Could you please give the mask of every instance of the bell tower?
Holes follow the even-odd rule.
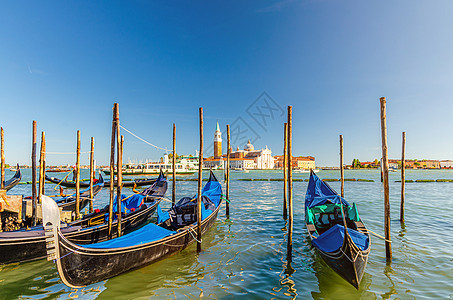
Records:
[[[214,158],[217,159],[221,157],[222,155],[222,143],[221,132],[220,130],[218,121],[217,120],[216,132],[215,130],[214,141]]]

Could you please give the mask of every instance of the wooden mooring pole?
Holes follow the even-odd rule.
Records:
[[[37,177],[36,155],[37,145],[37,124],[35,120],[34,120],[32,124],[32,153],[31,157],[32,161],[32,225],[36,227],[37,221]]]
[[[288,210],[287,206],[288,200],[287,201],[288,191],[288,183],[287,162],[287,156],[288,136],[288,123],[284,123],[284,140],[283,161],[283,174],[284,188],[283,195],[284,193],[283,203],[283,217],[286,221],[287,218]]]
[[[382,140],[382,162],[381,166],[383,171],[384,199],[385,215],[385,220],[386,258],[387,262],[391,262],[392,258],[391,240],[390,229],[390,213],[389,190],[388,163],[388,156],[387,137],[386,114],[386,100],[385,96],[380,98],[380,103]]]
[[[110,165],[110,183],[109,190],[110,194],[109,203],[109,214],[108,231],[109,237],[111,240],[112,236],[112,231],[113,213],[114,191],[114,181],[115,177],[114,172],[115,147],[116,129],[116,124],[115,120],[117,107],[118,103],[114,103],[113,109],[112,128],[111,142]]]
[[[4,132],[3,127],[0,128],[1,134],[1,189],[4,189],[5,187],[5,162],[4,143]]]
[[[174,122],[173,125],[173,148],[172,167],[172,191],[172,205],[175,205],[176,199],[176,126]]]
[[[229,210],[229,203],[230,199],[229,196],[229,192],[230,172],[230,157],[231,153],[230,136],[230,126],[228,123],[227,128],[227,155],[226,172],[226,217],[228,218],[230,213]]]
[[[121,214],[122,199],[121,195],[122,183],[122,156],[123,142],[123,138],[120,134],[119,108],[119,105],[117,104],[116,114],[115,118],[116,126],[117,151],[117,213],[117,237],[121,236],[122,221]]]
[[[343,149],[343,137],[344,136],[340,135],[340,164],[341,188],[341,197],[345,198],[344,197],[344,166]]]
[[[288,117],[287,124],[288,128],[287,139],[287,161],[288,165],[287,169],[288,173],[288,212],[289,214],[288,231],[287,259],[289,263],[292,261],[292,243],[293,221],[293,204],[292,200],[293,196],[292,183],[292,106],[288,106]]]
[[[201,209],[202,201],[201,203],[202,197],[201,199],[202,181],[202,177],[203,155],[203,109],[201,106],[199,109],[199,126],[200,138],[199,161],[198,181],[197,208],[197,252],[201,252],[201,224],[202,220],[201,215]]]
[[[94,195],[93,190],[94,178],[95,174],[94,163],[94,137],[91,137],[90,159],[90,199],[91,199],[89,203],[89,212],[92,213],[93,211],[93,201]]]
[[[39,174],[39,181],[38,198],[38,202],[41,203],[41,197],[43,194],[45,181],[44,176],[44,170],[43,172],[44,166],[45,146],[45,132],[42,132],[41,139],[40,159],[39,164],[40,164],[39,169],[40,167]]]
[[[76,185],[75,189],[76,197],[76,201],[75,216],[76,220],[80,219],[80,130],[78,130],[77,133],[77,140],[76,161],[76,168],[75,173],[76,171]]]
[[[404,220],[405,198],[405,152],[406,136],[406,132],[402,132],[402,150],[401,169],[401,200],[400,215],[400,219],[401,223],[404,223],[405,219]]]

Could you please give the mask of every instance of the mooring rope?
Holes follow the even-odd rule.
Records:
[[[66,254],[65,255],[53,260],[55,264],[56,259],[57,260],[60,260],[65,257],[69,255],[75,253],[72,251]]]
[[[161,150],[168,152],[170,151],[167,148],[163,148],[155,145],[147,141],[133,133],[124,127],[120,125],[120,128],[124,130],[138,139],[155,148]]]
[[[45,152],[45,154],[49,154],[62,155],[74,155],[78,153],[75,152]],[[92,151],[88,151],[84,152],[80,152],[80,154],[84,154],[89,153]]]
[[[390,240],[388,240],[384,237],[368,229],[361,229],[362,231],[366,231],[381,239],[382,239],[387,242],[392,243],[392,241]]]
[[[199,241],[194,235],[193,236],[191,229],[192,231],[193,229],[194,233],[198,233],[191,227],[189,227],[189,232],[192,236],[194,239],[195,240],[199,243],[202,243],[202,240]]]

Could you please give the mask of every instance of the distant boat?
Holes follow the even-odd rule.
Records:
[[[4,182],[4,186],[6,190],[7,191],[11,189],[17,185],[21,180],[21,172],[18,164],[17,167],[15,170],[16,173],[13,176],[13,177],[8,180]]]
[[[231,171],[236,172],[249,173],[249,170],[244,168],[232,168]]]
[[[69,172],[73,170],[72,168],[50,168],[45,171],[47,172]]]
[[[293,169],[293,173],[310,173],[310,170],[304,169]],[[312,171],[316,173],[319,172],[319,169],[315,169]]]
[[[148,179],[144,178],[146,179],[135,179],[131,181],[123,181],[122,186],[124,187],[145,186],[153,184],[156,180],[157,179]],[[68,181],[59,179],[54,177],[50,177],[46,175],[45,177],[47,181],[66,187],[74,188],[76,185],[75,181]],[[89,187],[90,185],[89,180],[84,182],[80,182],[80,187]],[[105,182],[105,186],[109,186],[110,184],[110,180],[106,181]],[[115,179],[114,184],[114,186],[117,186],[117,182]],[[164,176],[162,172],[158,175],[160,176]]]

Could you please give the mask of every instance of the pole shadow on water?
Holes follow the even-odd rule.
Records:
[[[288,220],[285,220],[284,226],[280,229],[284,232],[282,240],[279,244],[279,253],[281,253],[281,258],[280,260],[282,264],[282,270],[279,275],[281,280],[279,280],[280,286],[272,288],[273,293],[280,293],[294,300],[298,296],[296,287],[295,289],[296,284],[292,275],[296,272],[291,263],[291,257],[289,260],[287,253],[285,256],[285,251],[283,251],[284,247],[288,247],[287,239],[288,237]],[[286,293],[281,291],[286,287]],[[288,248],[287,251],[288,254]]]
[[[390,299],[392,295],[396,295],[397,293],[397,292],[395,288],[395,284],[391,276],[395,274],[394,270],[392,268],[391,262],[387,262],[384,271],[384,275],[388,278],[390,283],[391,283],[391,286],[389,286],[389,290],[387,293],[381,294],[381,297],[384,299]]]

